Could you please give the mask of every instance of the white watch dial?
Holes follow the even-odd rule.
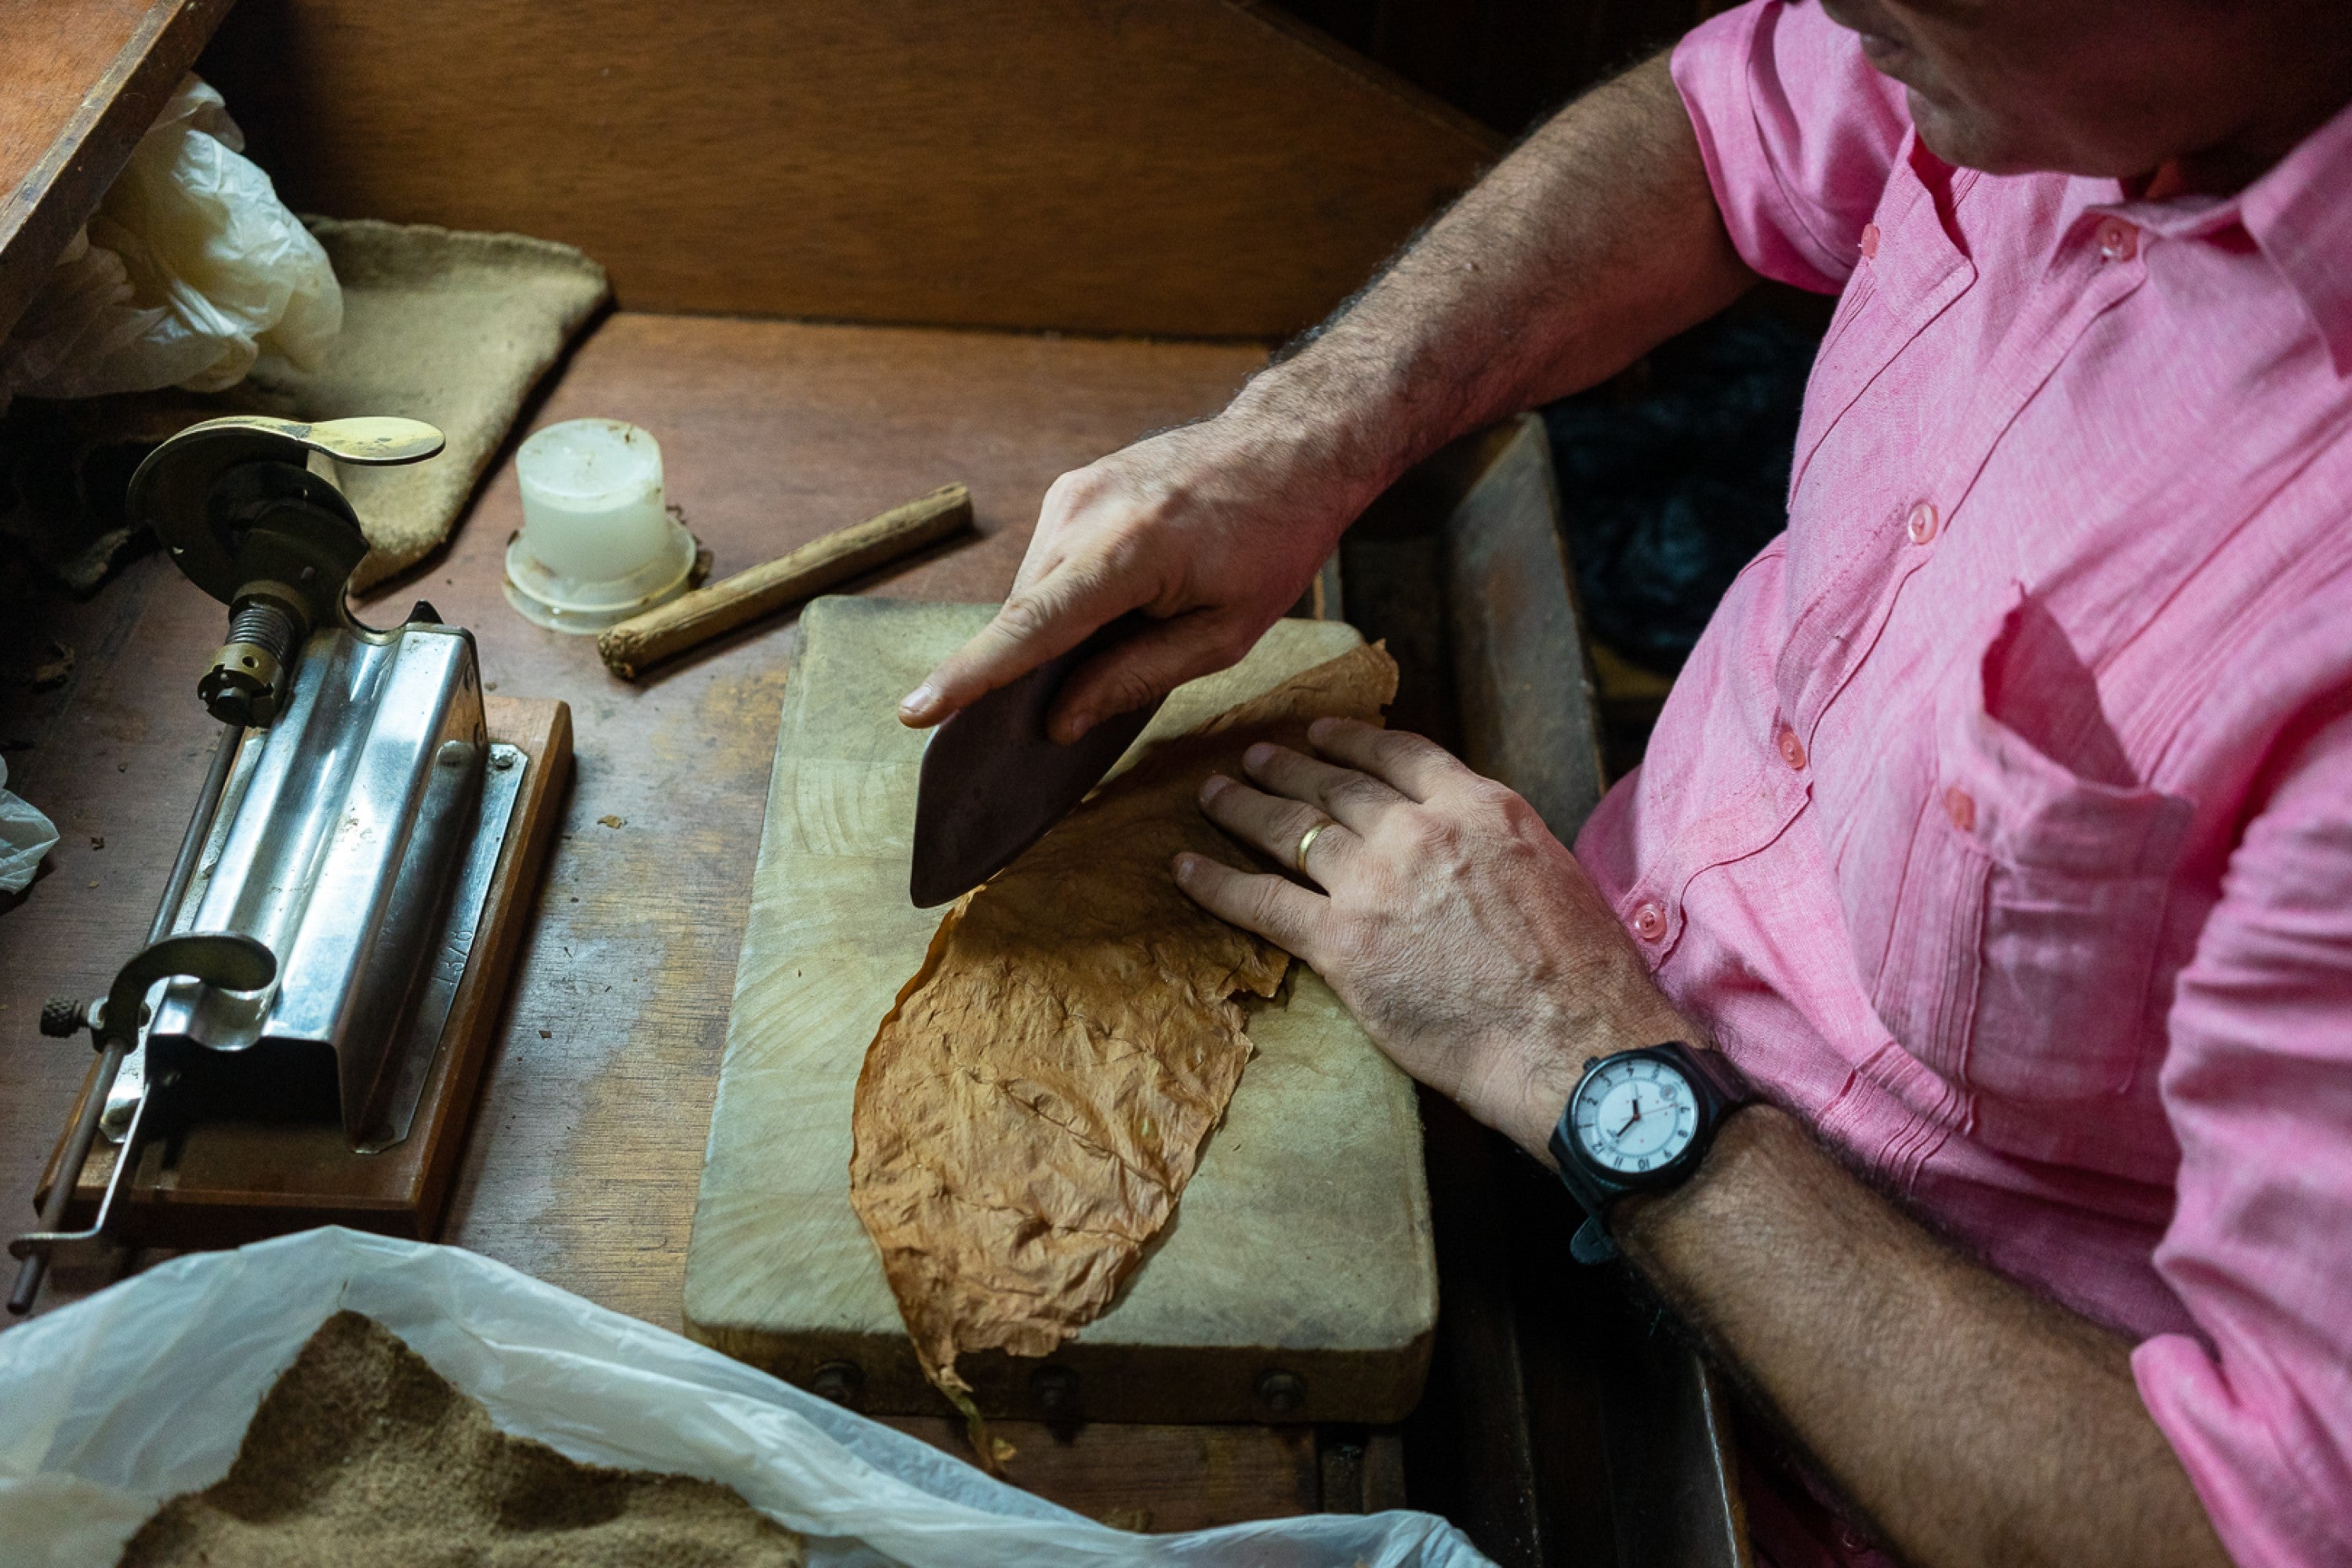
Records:
[[[1574,1123],[1579,1146],[1597,1165],[1618,1173],[1635,1174],[1663,1167],[1685,1151],[1697,1134],[1697,1100],[1690,1084],[1677,1068],[1650,1058],[1609,1062],[1591,1071],[1577,1091]]]

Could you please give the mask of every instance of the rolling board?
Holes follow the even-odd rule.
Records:
[[[687,1263],[684,1311],[688,1334],[727,1352],[874,1414],[939,1413],[949,1405],[923,1379],[876,1251],[848,1201],[854,1085],[877,1027],[921,960],[944,911],[912,909],[907,892],[917,775],[925,736],[896,722],[896,699],[990,618],[994,607],[830,596],[807,606],[787,693],[727,1043]],[[1248,1032],[1258,1048],[1171,1219],[1110,1310],[1045,1362],[977,1353],[959,1363],[984,1413],[1003,1416],[1164,1421],[1399,1420],[1417,1402],[1427,1367],[1438,1295],[1416,1095],[1311,971],[1296,963],[1283,994],[1254,1010]],[[1235,668],[1179,689],[1138,744],[1181,732],[1361,642],[1345,624],[1285,620]]]

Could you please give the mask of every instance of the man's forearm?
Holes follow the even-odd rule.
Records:
[[[2227,1561],[2185,1473],[2137,1394],[2125,1341],[2017,1287],[1947,1247],[1831,1160],[1797,1124],[1778,1110],[1760,1107],[1732,1118],[1700,1174],[1675,1193],[1626,1204],[1614,1224],[1623,1250],[1906,1561],[1920,1564],[2221,1564]]]
[[[1370,497],[1444,442],[1498,417],[1597,384],[1666,337],[1717,312],[1756,279],[1733,249],[1710,191],[1694,132],[1662,54],[1562,110],[1477,184],[1302,351],[1255,378],[1228,413],[1312,447],[1318,461]]]

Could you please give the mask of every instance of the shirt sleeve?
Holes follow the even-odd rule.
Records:
[[[1714,195],[1740,257],[1762,276],[1818,292],[1838,293],[1855,266],[1863,230],[1875,209],[1911,127],[1902,87],[1870,68],[1855,34],[1830,20],[1817,5],[1788,0],[1753,0],[1701,24],[1676,47],[1671,72],[1694,124]]]
[[[2218,903],[2177,986],[2160,1090],[2181,1148],[2175,1215],[2155,1262],[2203,1334],[2153,1337],[2137,1347],[2132,1363],[2142,1398],[2181,1459],[2231,1557],[2246,1568],[2352,1563],[2352,712],[2340,712],[2311,731],[2231,855]]]

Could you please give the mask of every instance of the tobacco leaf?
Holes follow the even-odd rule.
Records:
[[[1197,807],[1197,788],[1213,771],[1239,776],[1243,751],[1264,739],[1304,749],[1307,722],[1328,714],[1376,721],[1397,689],[1395,662],[1378,645],[1352,649],[1145,753],[999,876],[953,904],[868,1049],[855,1093],[851,1201],[875,1243],[927,1376],[971,1415],[970,1386],[955,1370],[960,1354],[992,1349],[1041,1358],[1108,1309],[1174,1207],[1252,1053],[1241,995],[1273,996],[1290,962],[1282,950],[1204,912],[1174,886],[1169,863],[1184,849],[1234,861],[1236,850]]]

